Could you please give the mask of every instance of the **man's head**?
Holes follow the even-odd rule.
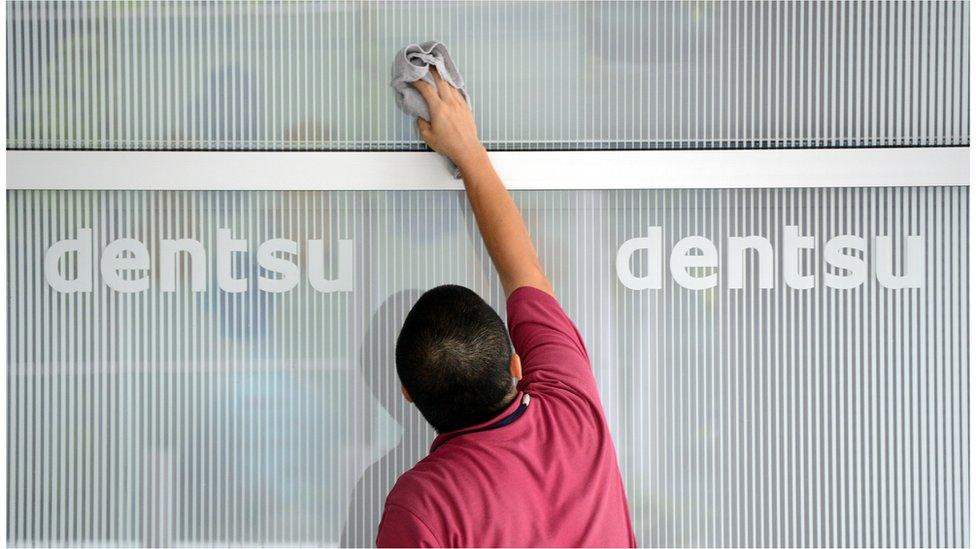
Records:
[[[447,432],[486,421],[501,411],[514,395],[513,378],[522,376],[518,356],[512,353],[505,325],[496,312],[473,291],[457,285],[443,285],[430,290],[422,295],[407,315],[396,344],[396,367],[406,397],[413,402],[431,425],[439,432]]]

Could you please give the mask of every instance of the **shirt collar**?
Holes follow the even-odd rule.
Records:
[[[488,426],[513,413],[519,406],[522,402],[524,393],[520,390],[516,396],[506,408],[490,419],[478,424],[439,434],[433,441],[430,447],[429,453],[433,453],[438,448],[450,439],[469,431],[476,431]]]

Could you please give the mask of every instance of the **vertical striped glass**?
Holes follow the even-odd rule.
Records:
[[[8,191],[8,543],[15,545],[370,544],[386,493],[397,475],[424,455],[433,433],[398,393],[392,350],[401,319],[422,290],[447,282],[469,285],[502,311],[503,297],[463,195],[457,192]],[[962,187],[749,190],[523,191],[515,194],[558,294],[584,336],[615,441],[640,544],[659,546],[969,545],[969,507],[968,189]],[[665,253],[685,236],[706,236],[717,248],[718,268],[693,270],[692,276],[718,275],[716,288],[692,291],[677,284],[662,256],[663,288],[631,291],[619,281],[614,259],[622,242],[645,235],[660,226]],[[46,280],[42,261],[53,242],[78,237],[80,227],[93,230],[92,291],[57,293]],[[123,236],[146,244],[152,262],[148,273],[148,290],[124,294],[109,286],[100,267],[103,247]],[[865,238],[866,282],[849,291],[828,287],[827,240],[844,233]],[[257,266],[256,247],[274,237],[297,242],[298,285],[284,294],[260,291],[257,278],[277,276]],[[161,290],[162,239],[196,238],[208,253],[204,291],[192,292],[189,255],[176,262],[175,291]],[[731,288],[730,236],[767,237],[775,254],[773,288],[761,289],[757,256],[746,254],[742,289]],[[229,293],[217,288],[216,230],[224,228],[246,242],[250,253],[233,255],[233,276],[248,279],[246,292]],[[801,253],[801,271],[817,276],[813,289],[797,291],[785,283],[785,229],[789,225],[814,239],[815,250]],[[889,289],[877,281],[879,236],[891,236],[894,274],[921,269],[921,288]],[[331,292],[314,289],[306,273],[314,246],[328,279],[349,268],[351,287]],[[65,253],[58,270],[69,280],[79,274],[77,253]],[[639,251],[629,264],[636,275],[646,275],[648,256]],[[907,236],[922,236],[923,254],[907,256]],[[354,253],[344,258],[340,241],[352,240]]]

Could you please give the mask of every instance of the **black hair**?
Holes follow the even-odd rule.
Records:
[[[510,370],[511,348],[505,325],[494,309],[470,289],[455,285],[443,285],[424,292],[407,315],[397,340],[395,356],[398,376],[415,404],[427,421],[440,433],[463,428],[489,420],[503,409],[514,394]]]

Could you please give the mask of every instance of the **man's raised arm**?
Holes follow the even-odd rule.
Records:
[[[553,296],[553,290],[541,267],[538,257],[517,207],[492,166],[486,150],[479,141],[472,113],[461,94],[432,71],[437,87],[433,87],[421,80],[413,83],[427,101],[431,115],[431,123],[418,119],[419,134],[431,148],[447,156],[458,166],[481,233],[487,249],[498,272],[506,295],[523,286],[532,286]]]

